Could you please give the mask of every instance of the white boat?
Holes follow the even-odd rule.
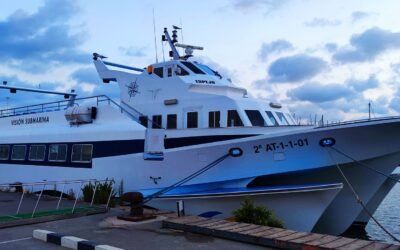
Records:
[[[218,218],[228,218],[232,216],[233,211],[240,208],[245,198],[251,198],[255,206],[262,206],[271,209],[277,218],[284,218],[284,227],[299,231],[310,232],[322,214],[342,187],[342,184],[331,184],[328,185],[290,186],[283,187],[255,188],[233,188],[217,189],[200,192],[187,192],[173,193],[161,196],[152,200],[149,205],[168,211],[175,211],[177,206],[177,202],[183,201],[184,209],[200,216]]]
[[[126,191],[139,191],[148,194],[160,192],[182,180],[186,180],[182,185],[174,186],[173,191],[184,194],[231,188],[247,188],[256,183],[264,188],[272,185],[267,182],[262,182],[262,178],[276,176],[281,182],[272,186],[287,186],[296,176],[300,186],[344,183],[335,166],[339,164],[364,201],[368,202],[385,180],[355,164],[354,160],[363,162],[389,175],[400,161],[400,118],[396,117],[351,122],[327,126],[303,126],[296,123],[288,110],[279,103],[251,98],[245,89],[238,87],[209,67],[192,59],[191,53],[200,47],[176,43],[176,29],[171,38],[165,28],[163,39],[170,44],[172,60],[153,64],[141,69],[105,61],[103,56],[94,53],[94,63],[101,79],[106,83],[117,81],[120,89],[120,105],[105,96],[86,98],[16,108],[0,111],[0,182],[30,181],[93,178],[113,178],[118,182],[123,178]],[[338,234],[345,230],[356,219],[362,208],[352,199],[346,185],[329,206],[319,221],[327,232]],[[178,55],[177,45],[186,49],[186,56]],[[352,159],[335,152],[334,148],[351,155]],[[306,172],[311,175],[299,178],[298,172]],[[2,88],[18,91],[15,87],[0,86]],[[327,195],[334,193],[326,191]]]

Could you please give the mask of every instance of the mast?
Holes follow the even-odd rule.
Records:
[[[178,42],[177,37],[177,30],[174,29],[172,32],[173,35],[172,36],[173,39],[170,38],[167,28],[164,28],[164,34],[162,37],[162,41],[167,41],[169,44],[171,48],[170,54],[169,55],[175,60],[179,60],[180,58],[179,52],[177,50],[174,44],[177,42]]]

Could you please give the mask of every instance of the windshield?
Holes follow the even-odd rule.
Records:
[[[205,74],[205,73],[193,64],[189,62],[185,61],[181,61],[182,64],[184,65],[190,70],[196,74]]]
[[[216,71],[212,69],[206,65],[198,63],[196,63],[197,68],[198,67],[204,72],[209,75],[217,76],[221,78],[223,77]]]

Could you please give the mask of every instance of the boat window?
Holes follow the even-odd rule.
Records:
[[[279,126],[278,122],[277,121],[271,111],[265,111],[267,115],[272,122],[274,126]]]
[[[221,78],[223,77],[216,71],[207,66],[207,65],[196,63],[196,66],[200,68],[201,70],[207,74],[220,77]]]
[[[45,157],[46,146],[44,145],[32,145],[30,146],[29,155],[29,160],[34,161],[44,161]]]
[[[292,115],[291,115],[288,113],[286,113],[286,117],[288,117],[290,122],[291,122],[292,125],[295,125],[296,123],[293,118]]]
[[[161,128],[162,126],[162,115],[153,115],[152,120],[152,128]]]
[[[176,129],[177,127],[177,115],[175,114],[168,114],[167,117],[167,129]]]
[[[189,72],[187,71],[182,67],[178,65],[177,67],[176,74],[176,75],[181,76],[189,75]]]
[[[182,61],[183,66],[184,65],[188,68],[193,72],[196,74],[205,74],[204,72],[200,70],[200,69],[190,62],[184,61]]]
[[[243,123],[237,111],[235,110],[228,110],[227,122],[227,126],[229,127],[238,126],[243,126]]]
[[[197,128],[198,126],[198,112],[188,112],[187,115],[187,128]]]
[[[148,117],[146,116],[140,116],[139,119],[140,124],[147,128],[148,126]]]
[[[159,68],[154,68],[154,71],[153,72],[160,77],[163,78],[163,67],[157,67]]]
[[[245,110],[246,113],[250,121],[253,126],[264,126],[264,120],[262,116],[258,110]]]
[[[65,144],[51,144],[49,148],[49,153],[48,160],[51,161],[58,161],[62,162],[66,161],[67,153],[67,145]]]
[[[168,67],[170,68],[167,68],[167,76],[170,77],[172,76],[172,68]]]
[[[10,146],[6,145],[0,145],[0,160],[8,160],[9,156]]]
[[[91,162],[92,158],[93,145],[89,144],[76,144],[72,146],[72,150],[71,161],[74,162]]]
[[[277,115],[280,121],[283,125],[289,125],[289,123],[282,112],[276,112]]]
[[[12,153],[11,158],[13,160],[25,160],[26,152],[26,145],[14,145],[12,149]]]
[[[209,113],[209,128],[220,128],[220,111],[212,111],[210,112]]]

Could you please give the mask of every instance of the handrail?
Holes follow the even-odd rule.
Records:
[[[68,106],[70,100],[62,100],[60,101],[50,102],[39,104],[25,106],[19,107],[0,110],[0,118],[5,117],[10,117],[22,115],[30,113],[43,113],[47,111],[53,111],[54,109],[59,110]],[[137,121],[139,119],[129,111],[107,96],[105,95],[97,95],[99,96],[84,97],[75,99],[75,105],[80,105],[76,102],[80,102],[86,100],[92,99],[96,99],[97,107],[100,101],[101,102],[107,101],[113,104],[118,107],[121,111],[126,113],[133,119]],[[139,116],[143,114],[137,110],[131,107],[132,110],[136,112]]]
[[[108,201],[107,199],[106,209],[108,209],[113,192],[115,183],[114,179],[96,180],[98,179],[84,179],[80,180],[75,180],[49,181],[45,181],[26,183],[19,182],[11,183],[6,183],[0,184],[0,186],[2,189],[6,188],[6,191],[12,188],[21,188],[21,196],[18,203],[18,207],[16,209],[17,216],[20,212],[27,189],[27,187],[31,187],[33,191],[34,187],[38,187],[39,194],[31,214],[31,218],[33,218],[37,210],[41,198],[44,194],[45,188],[52,185],[56,186],[57,185],[62,184],[62,189],[57,189],[54,186],[54,190],[60,191],[60,195],[58,197],[58,201],[55,209],[58,210],[65,191],[66,185],[71,184],[77,186],[76,195],[74,199],[75,200],[72,208],[71,213],[74,213],[79,198],[85,183],[89,183],[94,182],[94,187],[90,205],[93,206],[94,199],[97,191],[98,184],[100,183],[111,184],[111,189],[108,195]],[[15,190],[11,192],[15,192]]]
[[[91,179],[83,179],[81,180],[74,180],[52,181],[48,181],[34,182],[24,183],[20,182],[8,183],[0,183],[0,187],[10,187],[29,186],[40,185],[47,184],[45,185],[64,184],[68,184],[92,182],[97,181],[95,182],[99,182],[112,181],[108,179],[103,180]]]
[[[345,125],[361,123],[370,122],[382,121],[391,120],[400,119],[400,116],[393,116],[389,117],[376,118],[364,119],[360,119],[347,121],[331,123],[327,123],[321,124],[315,127],[315,129],[330,127]]]

